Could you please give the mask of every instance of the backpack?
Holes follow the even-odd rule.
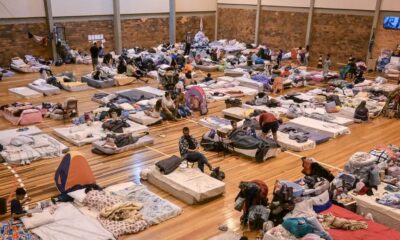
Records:
[[[220,167],[216,167],[218,168],[214,168],[211,173],[210,176],[218,180],[223,181],[225,178],[225,174],[221,169],[220,171]]]

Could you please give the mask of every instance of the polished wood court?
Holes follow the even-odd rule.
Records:
[[[276,179],[282,179],[293,180],[301,176],[301,162],[298,155],[288,152],[280,153],[277,158],[270,159],[263,163],[257,163],[253,160],[237,155],[224,155],[211,152],[204,152],[213,166],[220,166],[225,173],[226,192],[224,196],[200,205],[189,206],[165,192],[143,181],[151,190],[183,208],[183,215],[148,229],[138,234],[124,237],[123,239],[205,239],[219,233],[218,226],[225,223],[230,229],[241,232],[253,239],[258,234],[248,232],[240,227],[239,219],[241,214],[233,209],[234,199],[238,192],[238,186],[240,181],[259,179],[266,182],[271,192]],[[169,155],[179,155],[178,146],[178,140],[181,135],[181,129],[185,126],[189,127],[193,135],[199,139],[207,129],[195,123],[200,117],[196,115],[190,119],[165,123],[150,128],[150,135],[155,138],[155,143],[151,146],[111,156],[101,156],[91,153],[91,145],[76,147],[58,138],[62,142],[69,146],[71,150],[78,150],[87,158],[100,186],[105,186],[128,181],[140,182],[139,172],[144,168],[153,164]],[[359,151],[366,151],[378,144],[400,144],[400,135],[397,131],[400,127],[400,121],[390,119],[378,118],[367,124],[355,124],[350,126],[351,135],[342,136],[320,145],[316,149],[300,153],[300,155],[314,157],[334,172],[338,172],[353,153]],[[25,185],[29,195],[34,202],[46,199],[57,194],[53,179],[54,172],[60,161],[61,157],[53,159],[36,161],[27,166],[16,166],[15,169]],[[101,90],[95,89],[83,92],[72,93],[64,91],[59,95],[28,100],[34,103],[49,102],[63,102],[67,97],[74,96],[79,99],[79,111],[82,113],[96,108],[98,104],[90,100],[93,94],[99,91],[111,92],[121,89],[134,88],[144,83],[137,83],[132,85]],[[14,101],[25,101],[8,93],[8,88],[26,85],[40,76],[37,72],[32,74],[19,74],[11,78],[5,78],[0,83],[0,106]],[[15,190],[16,180],[13,174],[4,165],[0,163],[0,197],[7,197],[11,191]],[[79,78],[84,74],[90,72],[92,66],[73,65],[52,68],[56,74],[66,70],[73,70]],[[51,128],[63,125],[63,121],[46,119],[43,123],[36,125],[43,131],[55,137]],[[224,102],[209,103],[209,115],[222,115],[221,111],[225,106]],[[0,117],[0,130],[14,128],[9,122]],[[155,81],[151,80],[150,85],[156,85]]]

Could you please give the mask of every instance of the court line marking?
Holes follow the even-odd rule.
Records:
[[[169,157],[172,155],[169,155],[159,150],[149,146],[146,146],[146,148],[159,153],[165,156]]]
[[[316,161],[320,164],[336,170],[343,171],[343,169],[336,167],[326,163],[320,162],[322,161]],[[300,155],[289,151],[285,151],[284,153],[288,153],[287,154],[301,158],[304,157]]]

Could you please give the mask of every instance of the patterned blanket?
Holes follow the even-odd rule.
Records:
[[[0,222],[0,239],[5,240],[39,240],[39,237],[38,237],[25,228],[22,222],[20,221],[13,221],[12,220],[8,221]]]

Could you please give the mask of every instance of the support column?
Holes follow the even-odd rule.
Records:
[[[218,10],[218,1],[216,1],[216,6],[215,21],[215,27],[214,40],[217,41],[218,39],[218,15],[219,17]]]
[[[169,38],[170,44],[175,44],[176,40],[176,15],[175,0],[169,0]]]
[[[113,0],[113,14],[114,34],[114,45],[116,54],[119,55],[122,53],[122,40],[121,27],[120,8],[120,0]]]
[[[50,43],[51,51],[51,55],[53,59],[53,63],[54,62],[56,61],[58,57],[56,49],[56,41],[54,32],[55,30],[53,17],[51,4],[51,0],[44,0],[44,3],[46,15],[46,22],[48,26],[49,32],[50,33],[52,37]]]
[[[261,0],[258,0],[257,3],[256,21],[255,24],[255,40],[254,42],[257,46],[259,43],[259,35],[260,23],[261,9],[262,11],[261,6],[262,8]]]
[[[313,15],[315,3],[315,0],[310,0],[310,4],[308,16],[307,27],[305,43],[305,46],[310,45],[310,42],[312,30],[311,31],[312,25]]]
[[[371,28],[371,32],[369,40],[369,44],[367,52],[367,60],[371,58],[375,40],[376,29],[380,14],[380,12],[382,0],[376,0],[376,5],[374,14],[373,23]]]

